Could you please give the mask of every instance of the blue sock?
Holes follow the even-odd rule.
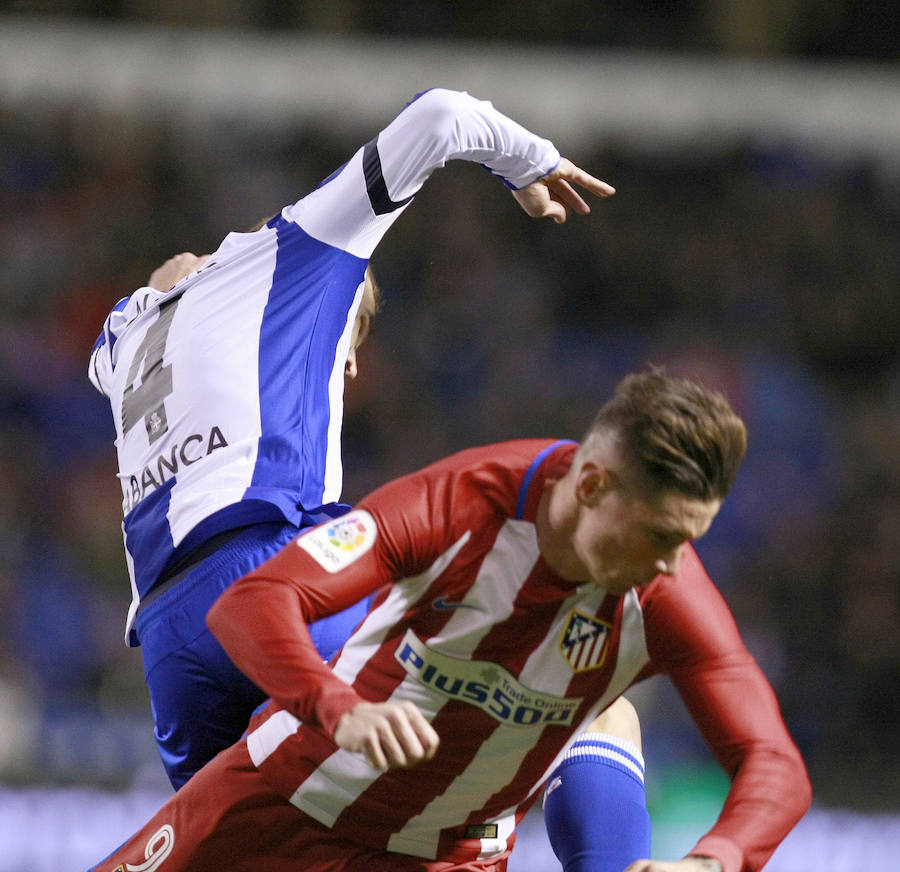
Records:
[[[548,780],[544,798],[545,822],[551,845],[565,872],[620,872],[637,859],[650,857],[650,820],[646,807],[643,757],[632,743],[601,732],[586,732],[581,734]]]

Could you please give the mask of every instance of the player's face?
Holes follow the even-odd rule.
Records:
[[[720,507],[721,500],[703,501],[673,491],[648,493],[603,480],[602,470],[587,468],[579,477],[577,495],[580,506],[570,543],[574,557],[586,578],[600,585],[613,594],[624,594],[632,587],[645,585],[658,575],[673,575],[677,573],[685,544],[700,537],[707,531]]]

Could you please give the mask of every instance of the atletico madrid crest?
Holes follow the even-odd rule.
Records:
[[[577,611],[572,611],[562,636],[560,647],[563,654],[573,671],[579,672],[602,666],[605,659],[607,639],[611,624]]]

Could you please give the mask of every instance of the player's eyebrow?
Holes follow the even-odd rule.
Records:
[[[651,535],[661,539],[681,542],[690,540],[693,536],[692,532],[685,529],[679,526],[667,526],[655,524],[647,526],[647,528]]]

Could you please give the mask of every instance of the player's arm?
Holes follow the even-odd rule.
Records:
[[[370,505],[378,520],[361,508],[343,517],[341,523],[355,523],[363,542],[348,551],[328,533],[333,521],[305,532],[265,563],[226,590],[209,611],[206,623],[238,667],[282,707],[306,723],[318,723],[342,749],[364,753],[377,768],[412,765],[435,754],[439,737],[417,709],[407,702],[367,701],[322,663],[309,635],[308,624],[346,608],[396,578],[397,549],[405,550],[403,534],[414,525],[398,523],[399,538],[386,530],[387,520]],[[380,489],[384,503],[396,506],[388,515],[400,514],[411,494],[402,481]]]
[[[280,705],[302,720],[317,722],[332,734],[342,714],[363,700],[347,684],[336,677],[321,660],[309,635],[308,624],[351,605],[379,586],[369,560],[360,557],[356,565],[330,577],[297,543],[302,536],[287,545],[276,555],[226,590],[208,612],[207,625],[239,668]],[[302,535],[316,537],[319,529],[314,528]]]
[[[327,580],[295,543],[290,543],[279,554],[225,591],[207,614],[207,625],[239,668],[286,710],[307,723],[318,723],[342,749],[363,753],[379,769],[409,766],[433,756],[438,744],[437,735],[418,710],[409,703],[367,702],[323,663],[309,636],[308,623],[343,609],[375,590],[375,574],[362,565]],[[316,535],[315,529],[305,535]]]
[[[744,650],[698,667],[674,670],[671,677],[699,729],[731,780],[731,785],[721,814],[715,826],[698,842],[692,853],[721,858],[724,872],[760,869],[810,806],[811,788],[804,763],[784,724],[773,689],[749,653]]]
[[[561,223],[572,210],[586,215],[591,210],[576,188],[601,197],[611,196],[616,190],[562,157],[551,142],[536,135],[495,109],[490,102],[476,99],[465,93],[433,88],[408,106],[395,122],[378,136],[377,145],[385,176],[402,197],[413,196],[434,169],[454,159],[478,162],[503,181],[527,214],[533,217],[551,217]],[[422,130],[431,134],[411,150],[406,143],[411,132],[420,139]]]
[[[550,217],[560,222],[573,211],[585,214],[590,209],[576,188],[603,197],[613,194],[615,189],[563,159],[554,145],[497,111],[490,102],[478,100],[465,93],[433,88],[412,101],[379,135],[358,151],[344,167],[302,200],[284,210],[285,217],[296,222],[314,237],[367,259],[389,227],[417,193],[433,171],[452,159],[479,162],[511,189],[524,210],[533,217]]]
[[[717,824],[695,845],[691,855],[717,859],[725,872],[748,872],[760,869],[811,804],[811,787],[803,760],[784,723],[774,691],[742,641],[730,610],[704,571],[693,550],[686,551],[678,577],[665,580],[655,595],[651,587],[645,608],[651,657],[671,678],[708,745],[732,782]],[[668,872],[665,864],[636,866],[628,872]]]

